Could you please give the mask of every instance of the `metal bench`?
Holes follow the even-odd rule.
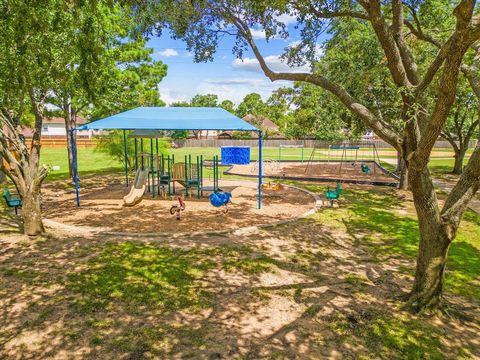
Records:
[[[3,193],[3,197],[6,203],[9,208],[14,208],[15,210],[15,214],[18,215],[18,208],[21,208],[22,206],[22,202],[20,198],[18,197],[13,197],[10,192],[9,189],[4,189]]]

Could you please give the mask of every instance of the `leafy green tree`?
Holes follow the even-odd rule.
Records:
[[[90,116],[96,119],[141,106],[165,106],[165,103],[161,100],[158,85],[166,75],[168,67],[163,62],[154,60],[152,57],[154,49],[146,47],[146,41],[142,39],[131,39],[127,40],[117,41],[115,45],[111,50],[111,60],[103,71],[108,74],[109,79],[104,79],[109,89],[103,89],[95,94],[93,101],[93,106]]]
[[[364,129],[360,122],[356,121],[346,109],[336,100],[331,97],[325,90],[309,84],[301,83],[295,83],[294,88],[283,88],[281,92],[288,106],[293,109],[284,119],[284,131],[286,136],[292,138],[299,138],[312,137],[319,140],[330,141],[338,141],[347,138],[352,139],[357,139]]]
[[[232,48],[239,58],[250,47],[264,74],[272,81],[302,81],[322,88],[330,93],[369,128],[396,149],[408,172],[408,178],[419,220],[420,243],[414,284],[408,303],[416,310],[437,306],[442,300],[443,280],[448,250],[469,202],[480,186],[480,144],[475,148],[462,175],[441,208],[439,204],[428,166],[431,151],[445,124],[455,100],[458,80],[462,65],[471,66],[473,50],[480,38],[480,15],[476,0],[461,0],[457,2],[421,1],[413,3],[400,0],[385,3],[376,0],[353,2],[315,2],[308,0],[259,2],[234,0],[167,1],[149,12],[149,19],[155,19],[155,26],[166,22],[177,38],[185,39],[188,50],[193,51],[195,61],[207,61],[213,58],[220,39],[227,34],[234,34],[236,43]],[[359,83],[364,94],[382,95],[384,91],[393,90],[394,97],[385,96],[379,100],[386,101],[379,107],[366,101],[348,88],[348,77],[353,77],[346,68],[342,80],[323,72],[325,68],[314,66],[313,71],[289,71],[277,72],[272,70],[259,48],[251,31],[252,27],[264,28],[267,40],[275,37],[288,38],[288,29],[279,19],[279,15],[288,15],[297,19],[296,27],[300,29],[301,41],[286,51],[283,57],[291,64],[315,63],[318,59],[318,36],[326,31],[335,31],[332,25],[351,22],[368,27],[372,41],[379,45],[382,55],[378,73],[385,73],[384,79]],[[369,48],[361,46],[355,49],[361,57],[370,60]],[[397,124],[390,123],[381,108],[397,116]],[[369,73],[365,61],[358,67]],[[335,48],[326,46],[325,57]]]
[[[228,111],[233,114],[235,113],[235,107],[234,103],[230,100],[224,100],[219,104],[219,108],[220,107]]]
[[[217,107],[218,105],[218,96],[215,94],[207,94],[203,95],[197,94],[191,99],[190,103],[192,107]]]
[[[171,133],[171,138],[174,139],[184,139],[188,138],[188,131],[186,130],[176,130]]]
[[[291,103],[289,102],[288,97],[290,90],[289,88],[279,88],[273,92],[271,96],[267,99],[266,103],[267,109],[267,117],[282,129],[285,127],[286,116],[290,111],[290,107]]]
[[[0,154],[5,158],[8,165],[4,170],[15,186],[23,201],[22,215],[25,235],[37,235],[44,232],[41,211],[40,187],[49,170],[44,166],[40,166],[40,146],[42,123],[47,113],[46,106],[48,96],[57,89],[60,82],[68,82],[71,66],[77,68],[78,78],[77,86],[83,88],[85,92],[92,91],[90,85],[97,84],[94,77],[97,59],[108,49],[108,43],[112,40],[104,30],[115,22],[115,15],[118,5],[101,1],[88,1],[67,3],[57,0],[49,0],[40,2],[22,1],[0,1],[0,70]],[[30,115],[34,117],[32,145],[27,145],[21,126],[29,120]]]
[[[237,110],[237,115],[241,118],[245,117],[245,116],[250,114],[255,116],[260,115],[266,115],[267,111],[267,107],[258,93],[250,93],[245,96],[242,102],[238,105]]]
[[[176,107],[189,107],[191,106],[190,102],[184,101],[178,101],[180,102],[175,102],[171,103],[171,105],[169,106]]]

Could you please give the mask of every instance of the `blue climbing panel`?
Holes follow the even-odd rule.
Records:
[[[250,147],[246,146],[225,146],[221,148],[221,161],[222,165],[234,165],[234,164],[238,165],[249,164],[250,162]]]

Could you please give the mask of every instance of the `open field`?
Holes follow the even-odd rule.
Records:
[[[289,358],[307,359],[340,358],[467,359],[480,357],[479,333],[480,329],[480,217],[468,211],[451,248],[444,282],[449,314],[413,315],[402,309],[403,300],[412,284],[418,235],[412,200],[408,194],[391,189],[346,185],[338,208],[324,208],[309,218],[275,228],[221,234],[148,237],[120,236],[57,230],[45,238],[29,240],[17,234],[18,226],[14,217],[1,210],[0,295],[1,328],[0,339],[0,357],[8,359],[39,358],[98,359],[102,358],[129,359],[168,358],[280,359]],[[325,185],[294,182],[322,196]]]

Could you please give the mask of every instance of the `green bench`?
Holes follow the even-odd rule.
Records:
[[[17,197],[13,197],[8,189],[4,189],[3,193],[3,197],[6,203],[9,208],[14,208],[15,210],[15,214],[18,215],[18,208],[20,208],[22,207],[22,203],[21,199]]]
[[[332,190],[331,190],[329,186],[325,192],[325,196],[330,202],[331,206],[333,206],[333,201],[337,200],[339,199],[343,189],[342,190],[342,186],[340,182],[337,182],[336,188]]]

